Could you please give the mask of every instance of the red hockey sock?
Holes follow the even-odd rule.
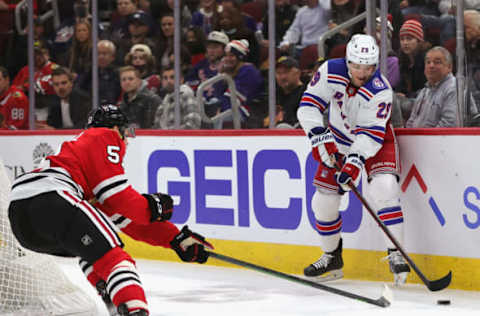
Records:
[[[109,251],[101,258],[94,263],[94,271],[103,279],[107,281],[107,290],[113,303],[117,306],[125,303],[130,313],[131,312],[142,309],[146,310],[148,313],[148,306],[146,301],[145,294],[138,275],[133,259],[122,249],[118,247]]]

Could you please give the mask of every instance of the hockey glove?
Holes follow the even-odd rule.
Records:
[[[193,262],[204,263],[207,261],[209,254],[205,249],[206,246],[209,249],[213,249],[213,247],[210,243],[206,241],[204,237],[198,234],[193,232],[185,225],[182,229],[179,234],[176,235],[170,243],[171,248],[175,251],[182,261],[189,262]]]
[[[173,200],[170,195],[161,193],[155,193],[151,194],[142,194],[147,199],[149,207],[151,211],[151,215],[150,222],[159,221],[163,221],[168,220],[172,217],[173,211]]]
[[[342,194],[350,190],[349,183],[351,182],[352,185],[357,186],[360,180],[363,168],[365,161],[363,157],[356,154],[350,154],[346,159],[340,171],[336,173],[336,180],[339,185],[339,193]]]
[[[312,155],[314,159],[322,163],[326,166],[330,168],[334,168],[334,165],[339,156],[338,149],[336,145],[332,134],[328,128],[318,127],[311,130],[308,135],[311,141],[312,147]]]

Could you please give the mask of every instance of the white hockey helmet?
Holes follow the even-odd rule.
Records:
[[[379,48],[375,40],[372,36],[364,34],[355,34],[350,40],[347,45],[346,52],[346,58],[347,62],[358,64],[367,65],[378,65],[379,61]]]

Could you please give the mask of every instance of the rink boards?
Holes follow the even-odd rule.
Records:
[[[167,192],[173,196],[176,204],[173,220],[180,227],[185,224],[206,236],[217,247],[215,251],[286,272],[300,274],[305,266],[321,256],[310,201],[315,189],[311,184],[317,164],[311,157],[309,144],[302,131],[285,131],[244,130],[240,131],[138,131],[138,137],[130,142],[125,159],[125,168],[133,186],[140,192]],[[400,179],[402,204],[405,222],[404,248],[429,279],[436,279],[453,270],[452,288],[479,290],[480,246],[480,166],[477,161],[480,151],[476,145],[480,138],[480,129],[459,129],[413,130],[396,130],[401,152],[402,173]],[[391,280],[387,262],[380,260],[386,255],[384,236],[371,217],[354,196],[345,194],[342,205],[345,271],[346,278],[372,280]],[[12,177],[34,168],[44,156],[55,152],[62,141],[71,139],[80,131],[56,131],[52,132],[0,132],[0,154]],[[157,249],[125,238],[128,251],[137,257],[166,260],[178,260],[171,250]],[[367,196],[368,183],[362,182],[360,189]],[[412,272],[408,282],[421,282]],[[208,260],[212,264],[220,264],[214,260]]]

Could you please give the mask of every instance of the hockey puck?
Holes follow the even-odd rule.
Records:
[[[451,303],[451,301],[449,300],[437,300],[437,304],[440,305],[450,305]]]

